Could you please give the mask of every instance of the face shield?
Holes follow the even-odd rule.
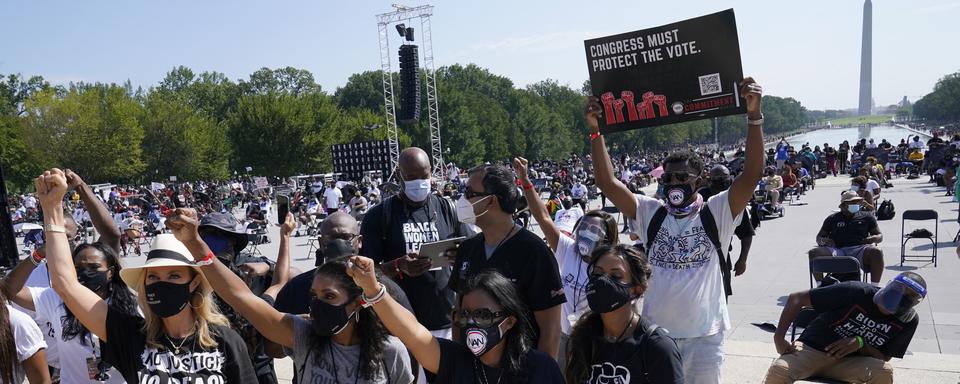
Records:
[[[575,234],[575,240],[578,254],[583,258],[589,257],[594,249],[601,243],[606,236],[606,231],[604,227],[596,225],[581,222],[581,223],[577,228]]]
[[[899,315],[903,315],[918,304],[926,295],[927,291],[924,286],[906,274],[901,274],[874,295],[873,302],[884,312]]]

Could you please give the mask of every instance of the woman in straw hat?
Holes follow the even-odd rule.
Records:
[[[63,171],[53,168],[34,180],[45,213],[44,220],[51,285],[82,324],[103,342],[103,359],[118,370],[127,382],[155,382],[250,383],[256,380],[244,343],[236,332],[226,327],[227,321],[212,302],[212,289],[191,258],[186,246],[171,235],[158,235],[143,265],[127,267],[120,272],[120,278],[137,292],[144,318],[122,313],[109,307],[102,298],[79,282],[64,232],[62,200],[67,186]]]

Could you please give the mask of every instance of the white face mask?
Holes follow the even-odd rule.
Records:
[[[860,210],[860,205],[858,204],[851,204],[847,206],[848,213],[849,212],[853,214],[858,213]]]
[[[406,197],[413,202],[418,203],[426,200],[430,192],[431,186],[430,179],[418,179],[414,180],[404,181],[404,185],[403,192]]]
[[[486,210],[479,215],[475,214],[473,207],[476,203],[472,203],[463,195],[456,201],[456,209],[460,222],[471,224],[476,224],[476,219],[486,213]],[[489,194],[476,202],[479,203],[491,196]]]

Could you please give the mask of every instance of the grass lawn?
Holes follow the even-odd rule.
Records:
[[[879,124],[887,122],[892,118],[892,115],[875,115],[871,116],[863,116],[842,118],[830,120],[833,125],[864,124]]]

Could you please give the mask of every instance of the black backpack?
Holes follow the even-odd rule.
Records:
[[[877,210],[876,215],[877,220],[892,220],[895,216],[895,209],[894,205],[891,200],[887,199],[882,202],[879,206]]]

